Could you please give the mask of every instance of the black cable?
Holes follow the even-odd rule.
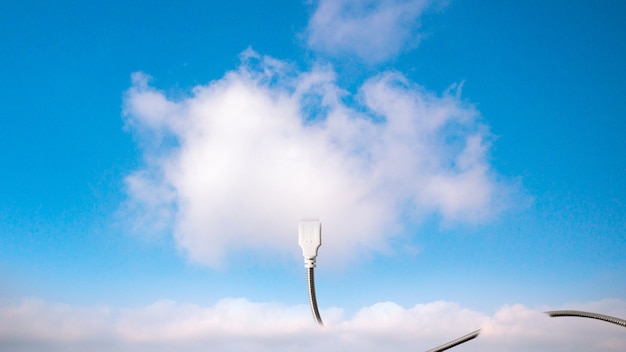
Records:
[[[314,275],[314,268],[310,266],[307,270],[307,274],[309,294],[310,304],[313,316],[315,320],[319,326],[323,326],[323,324],[319,311],[317,304],[316,296],[315,292]]]
[[[573,310],[558,310],[556,311],[550,311],[544,312],[553,317],[582,317],[600,320],[619,325],[626,328],[626,320],[619,318],[601,314],[597,313],[581,311]]]
[[[456,346],[473,339],[477,337],[479,335],[480,331],[481,330],[477,330],[475,331],[470,333],[445,344],[429,350],[426,352],[439,352],[444,351]]]

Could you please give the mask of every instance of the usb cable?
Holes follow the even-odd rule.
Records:
[[[319,220],[304,220],[299,223],[299,244],[302,249],[304,258],[304,265],[307,270],[307,276],[309,295],[310,304],[313,316],[319,326],[323,326],[323,324],[317,304],[314,281],[314,269],[316,265],[316,259],[318,250],[321,245],[321,224]]]

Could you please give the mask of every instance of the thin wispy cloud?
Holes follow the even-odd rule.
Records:
[[[285,63],[247,50],[239,68],[204,86],[196,86],[188,96],[173,98],[149,85],[149,76],[137,72],[125,100],[126,122],[143,147],[145,166],[126,177],[129,199],[128,208],[138,224],[163,225],[173,232],[177,243],[194,261],[217,266],[230,250],[271,250],[289,252],[293,250],[294,224],[303,216],[319,216],[325,227],[325,252],[329,258],[345,258],[367,251],[386,250],[388,239],[399,231],[407,217],[415,220],[434,214],[447,221],[481,221],[498,212],[503,205],[500,198],[506,187],[498,182],[487,160],[490,136],[476,109],[453,90],[437,94],[409,81],[398,72],[386,72],[367,80],[354,95],[337,86],[334,72],[329,67],[318,67],[308,72],[298,72]],[[347,100],[360,102],[348,105]]]
[[[164,300],[139,308],[80,307],[50,303],[32,299],[0,306],[0,348],[10,350],[31,350],[38,346],[45,346],[47,351],[67,351],[68,347],[92,351],[101,351],[113,348],[117,351],[141,351],[145,350],[170,351],[181,349],[188,351],[212,350],[227,351],[290,351],[297,349],[307,351],[354,351],[374,352],[386,350],[407,351],[422,351],[439,345],[477,329],[481,329],[480,337],[462,346],[464,351],[504,350],[509,351],[623,351],[626,346],[626,338],[621,327],[589,319],[550,318],[541,310],[518,305],[502,307],[492,315],[464,308],[455,303],[440,301],[417,305],[406,308],[391,302],[381,302],[361,309],[353,317],[345,317],[341,309],[331,308],[322,311],[326,319],[326,328],[320,329],[315,326],[307,306],[290,306],[274,303],[256,303],[240,298],[222,300],[209,307]],[[575,305],[578,309],[618,313],[626,316],[626,302],[619,300],[606,300]]]
[[[426,9],[436,1],[426,0],[387,0],[383,1],[327,0],[320,0],[309,22],[306,32],[307,45],[315,50],[336,57],[357,57],[363,62],[370,64],[379,63],[390,59],[401,53],[404,49],[417,46],[421,37],[420,30],[420,17]]]

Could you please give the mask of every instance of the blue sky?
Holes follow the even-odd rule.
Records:
[[[589,322],[549,319],[540,312],[550,309],[578,308],[626,318],[626,138],[626,103],[623,98],[626,55],[625,6],[619,1],[522,2],[342,1],[121,2],[26,1],[0,4],[0,185],[0,347],[28,351],[42,347],[139,350],[160,346],[165,350],[213,348],[260,350],[287,350],[308,342],[313,349],[374,351],[386,346],[427,349],[478,328],[484,329],[480,338],[457,349],[484,349],[623,350],[626,343],[620,328]],[[297,222],[305,216],[319,216],[324,228],[316,275],[319,305],[330,327],[319,333],[308,310],[305,274],[297,241]],[[255,327],[260,316],[273,321],[262,329]],[[594,329],[595,338],[580,334],[583,329]]]

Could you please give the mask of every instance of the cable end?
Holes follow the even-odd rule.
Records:
[[[321,221],[317,220],[302,220],[299,224],[299,244],[302,249],[306,268],[314,268],[319,247],[321,246]]]

